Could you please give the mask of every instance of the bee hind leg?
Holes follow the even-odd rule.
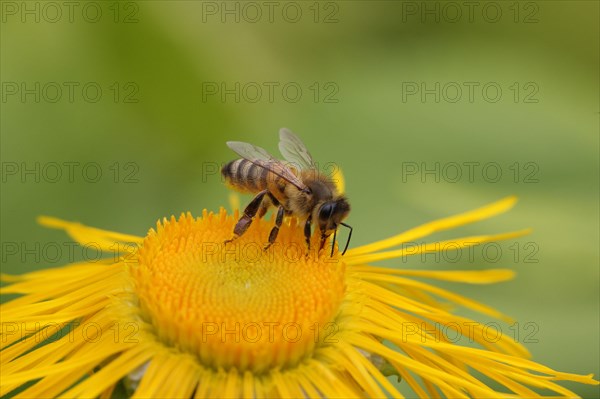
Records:
[[[250,226],[260,207],[264,197],[268,192],[267,190],[262,190],[264,191],[259,192],[246,207],[242,216],[235,225],[234,230],[234,237],[224,242],[225,244],[233,241],[245,233]]]
[[[269,192],[266,192],[268,193],[264,196],[256,215],[256,217],[260,219],[263,218],[271,206],[279,206],[279,203],[273,195]]]
[[[283,206],[279,206],[276,218],[275,225],[271,230],[269,236],[269,240],[268,244],[264,247],[264,250],[266,250],[274,243],[276,239],[283,220],[284,212],[284,208]]]

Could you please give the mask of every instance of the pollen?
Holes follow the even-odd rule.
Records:
[[[330,251],[309,251],[301,229],[294,218],[282,225],[276,242],[269,249],[263,250],[273,223],[263,219],[255,220],[247,232],[233,242],[224,243],[231,238],[238,214],[228,215],[222,209],[218,214],[204,213],[202,218],[194,218],[189,214],[160,222],[146,236],[137,254],[137,262],[130,267],[143,319],[153,325],[158,338],[167,345],[196,356],[203,365],[208,368],[247,370],[258,373],[275,368],[283,369],[295,366],[304,359],[311,357],[316,348],[325,344],[318,333],[335,321],[345,294],[345,274],[346,266],[337,251],[330,258]]]

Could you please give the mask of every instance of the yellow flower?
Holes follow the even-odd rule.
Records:
[[[238,214],[204,212],[201,218],[184,215],[157,223],[145,238],[101,230],[46,217],[39,219],[44,226],[62,229],[81,244],[93,243],[107,252],[121,244],[121,257],[34,272],[19,276],[1,276],[8,283],[0,293],[21,295],[2,306],[1,396],[15,390],[18,397],[109,397],[120,380],[137,397],[398,397],[410,387],[420,397],[537,397],[540,390],[570,397],[578,396],[555,382],[565,380],[597,385],[591,377],[558,372],[528,359],[528,351],[510,337],[491,334],[484,325],[451,313],[451,305],[461,306],[504,320],[508,318],[491,308],[412,277],[486,285],[513,277],[511,270],[457,271],[404,270],[370,266],[372,262],[439,250],[449,243],[456,249],[523,235],[527,231],[477,236],[407,248],[400,246],[437,232],[492,217],[511,208],[516,200],[510,197],[479,209],[425,224],[388,239],[349,250],[343,258],[337,251],[331,258],[328,251],[307,254],[302,229],[293,218],[284,223],[275,245],[263,252],[262,247],[273,223],[257,219],[245,235],[226,246]],[[479,345],[461,344],[447,336],[450,329]],[[126,250],[133,243],[135,251]]]

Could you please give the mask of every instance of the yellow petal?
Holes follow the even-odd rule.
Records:
[[[391,251],[370,253],[362,255],[354,255],[344,257],[347,264],[352,265],[364,264],[386,259],[403,258],[407,256],[411,256],[426,253],[436,253],[442,250],[447,251],[452,251],[477,245],[484,242],[499,241],[522,236],[530,233],[530,229],[492,235],[485,235],[466,237],[456,239],[424,244],[425,245],[417,245]]]
[[[453,216],[433,221],[414,228],[392,237],[369,244],[348,250],[347,257],[369,253],[396,246],[433,234],[433,233],[457,227],[489,218],[507,211],[513,207],[517,200],[516,196],[510,196],[503,199],[480,208]]]
[[[507,269],[471,270],[436,271],[424,270],[416,270],[396,269],[367,266],[356,266],[352,269],[358,271],[357,276],[364,276],[368,279],[369,274],[393,274],[402,276],[421,277],[445,281],[468,283],[469,284],[490,284],[510,280],[514,278],[515,274],[513,270]]]
[[[86,226],[76,222],[70,222],[55,218],[41,215],[38,219],[38,223],[46,227],[65,230],[67,234],[82,245],[98,245],[103,251],[122,252],[128,249],[126,244],[132,243],[138,245],[143,242],[143,238],[138,236],[114,232]]]

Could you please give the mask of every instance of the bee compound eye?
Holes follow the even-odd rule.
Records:
[[[333,212],[334,208],[334,204],[330,203],[325,203],[321,208],[319,212],[319,220],[320,218],[323,222],[324,221],[328,220],[331,216]]]

